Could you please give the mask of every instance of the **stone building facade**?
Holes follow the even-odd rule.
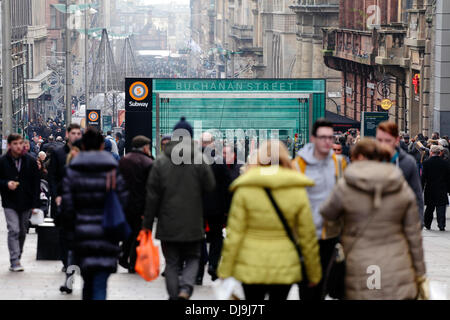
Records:
[[[434,91],[433,99],[434,97],[433,120],[433,130],[441,132],[442,135],[450,135],[450,1],[444,0],[437,0],[436,4],[434,29],[436,35],[435,40],[434,53],[431,60],[432,64],[431,72],[434,73],[434,79],[433,83]]]
[[[289,7],[296,13],[297,19],[297,43],[295,64],[292,73],[292,77],[297,78],[326,78],[328,95],[327,110],[338,113],[340,112],[341,82],[341,75],[339,71],[326,67],[323,57],[323,34],[322,29],[328,27],[338,27],[339,21],[339,0],[297,0]]]
[[[362,111],[384,111],[383,106],[388,110],[391,120],[397,122],[402,131],[415,135],[419,133],[431,135],[432,128],[433,82],[431,74],[434,36],[433,29],[433,0],[339,0],[339,28],[325,28],[323,43],[325,65],[342,73],[341,81],[342,89],[341,114],[360,122]]]
[[[191,0],[191,10],[192,38],[194,42],[198,43],[202,51],[217,68],[216,76],[252,78],[292,78],[297,53],[296,46],[296,15],[288,6],[292,3],[288,0]]]
[[[31,23],[28,27],[27,34],[27,49],[28,53],[27,74],[27,81],[28,101],[29,115],[30,119],[35,119],[40,115],[45,114],[45,95],[48,81],[52,72],[48,70],[46,57],[47,49],[47,40],[46,11],[46,0],[35,0],[31,2]]]

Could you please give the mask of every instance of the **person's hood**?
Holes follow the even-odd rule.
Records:
[[[70,164],[70,168],[77,171],[102,172],[109,171],[114,169],[118,167],[118,163],[114,158],[112,154],[106,151],[85,151],[79,153],[72,161]]]
[[[375,161],[357,161],[348,166],[344,174],[344,178],[347,184],[365,193],[374,194],[374,207],[376,208],[380,207],[382,195],[396,192],[400,190],[405,180],[402,173],[395,165],[388,163],[383,163]]]
[[[172,152],[176,147],[175,154],[181,159],[182,159],[186,150],[191,154],[189,158],[192,164],[197,163],[203,161],[198,159],[195,161],[195,157],[202,157],[201,147],[196,143],[190,139],[186,141],[182,140],[181,142],[177,141],[172,141],[166,144],[164,152],[165,156],[172,160]],[[183,160],[181,164],[184,164]]]
[[[258,167],[250,169],[249,171],[235,180],[230,187],[230,191],[235,191],[238,187],[247,186],[276,189],[280,188],[297,187],[309,187],[314,186],[314,182],[306,176],[295,171],[278,166],[271,166],[269,167]]]
[[[316,164],[324,160],[319,160],[314,157],[314,155],[315,145],[312,143],[308,143],[310,144],[305,145],[298,153],[299,156],[305,160],[305,161],[308,165],[315,164]],[[333,150],[330,150],[329,155],[328,157],[331,158],[333,154]]]

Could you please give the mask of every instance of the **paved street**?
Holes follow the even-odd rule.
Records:
[[[32,228],[27,238],[22,263],[26,271],[22,273],[12,273],[8,270],[9,264],[9,256],[7,246],[7,234],[4,214],[1,208],[0,217],[0,300],[77,300],[81,299],[82,278],[77,276],[74,283],[74,292],[71,296],[59,293],[59,286],[64,282],[65,276],[61,271],[62,263],[55,261],[36,261],[37,236]],[[446,299],[450,299],[450,232],[444,232],[437,231],[436,220],[434,220],[432,231],[423,231],[426,263],[429,277],[433,285],[447,293]],[[137,275],[131,275],[119,266],[119,273],[112,275],[108,283],[108,300],[164,300],[168,298],[165,288],[164,278],[160,277],[155,281],[148,283]],[[209,276],[205,276],[204,285],[195,288],[193,300],[214,299],[212,284]],[[289,298],[294,299],[298,298],[297,287],[292,288]],[[447,225],[450,230],[450,219],[447,219]],[[162,262],[162,270],[165,262]],[[450,218],[450,211],[447,216]]]

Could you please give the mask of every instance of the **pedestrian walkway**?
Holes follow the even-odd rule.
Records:
[[[82,294],[82,277],[76,275],[73,287],[74,291],[71,295],[61,294],[58,288],[64,283],[65,274],[61,272],[62,265],[61,261],[36,261],[37,243],[37,235],[32,228],[30,232],[27,236],[23,256],[21,261],[26,272],[15,273],[9,272],[9,256],[7,244],[7,232],[4,211],[0,208],[0,300],[81,300]],[[136,274],[128,274],[126,270],[119,266],[118,273],[112,275],[108,282],[108,300],[168,300],[164,277],[159,277],[155,281],[147,282]],[[196,286],[192,300],[204,300],[213,298],[212,283],[208,274],[204,276],[204,286]],[[162,258],[161,273],[164,267],[164,262]],[[155,241],[158,246],[159,241]]]
[[[7,245],[7,231],[3,209],[0,210],[0,300],[81,300],[82,280],[80,276],[75,277],[73,295],[60,294],[59,289],[60,285],[64,283],[65,274],[61,272],[62,263],[58,261],[36,261],[37,236],[33,228],[27,236],[22,262],[26,272],[12,273],[8,270],[9,266],[9,255]],[[450,231],[445,232],[437,231],[436,220],[432,224],[432,231],[423,231],[424,241],[425,257],[428,275],[431,281],[447,293],[447,299],[450,299]],[[166,292],[164,278],[160,276],[155,281],[147,282],[135,274],[128,274],[125,269],[119,267],[118,273],[112,275],[108,283],[108,300],[165,300],[169,297]],[[209,300],[214,299],[211,278],[206,274],[204,280],[204,286],[196,286],[192,300]],[[298,291],[295,285],[289,294],[289,299],[298,299]],[[450,229],[450,219],[447,218],[447,225]],[[165,262],[162,260],[162,270]],[[446,216],[450,218],[450,212]]]

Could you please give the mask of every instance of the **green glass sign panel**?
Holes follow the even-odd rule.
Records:
[[[296,144],[299,148],[309,141],[309,135],[312,122],[325,115],[326,80],[322,79],[152,79],[153,123],[156,123],[156,108],[157,94],[159,95],[160,121],[160,135],[168,135],[183,115],[194,127],[194,138],[198,138],[202,131],[211,130],[219,132],[225,139],[227,132],[242,130],[247,137],[252,135],[261,136],[266,129],[269,135],[277,130],[280,139],[284,141],[293,153]],[[156,125],[152,130],[156,138]],[[298,138],[297,144],[295,140],[296,134]]]
[[[203,91],[210,91],[214,92],[218,91],[229,92],[291,92],[316,93],[324,93],[326,89],[326,80],[304,79],[222,79],[154,79],[154,92],[180,91],[184,92]]]
[[[103,131],[105,132],[112,131],[112,116],[103,116]]]

